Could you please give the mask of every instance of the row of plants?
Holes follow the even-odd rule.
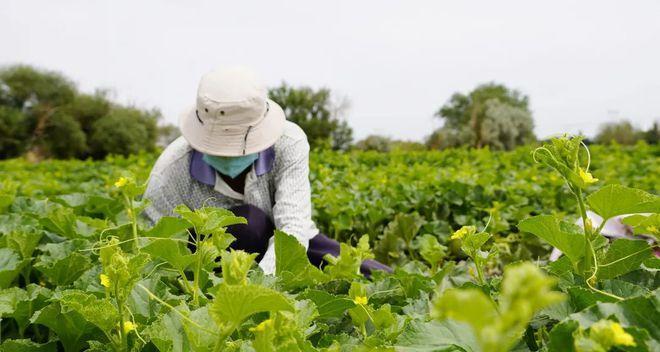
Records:
[[[228,249],[233,239],[226,226],[246,221],[224,209],[176,207],[177,217],[166,217],[151,226],[139,214],[149,204],[140,198],[152,156],[110,159],[105,162],[58,162],[31,167],[18,159],[0,164],[6,175],[0,195],[0,347],[7,351],[548,351],[653,351],[659,349],[657,258],[653,255],[660,226],[660,201],[655,189],[657,150],[649,146],[628,150],[611,148],[593,161],[579,138],[559,138],[531,153],[529,149],[508,153],[469,150],[385,155],[374,153],[337,154],[325,153],[312,155],[315,218],[326,232],[343,241],[340,254],[320,269],[309,264],[304,248],[291,235],[275,232],[277,265],[275,275],[264,275],[254,263],[255,255]],[[624,220],[637,233],[656,237],[607,240],[585,214],[591,210],[605,219],[635,213]],[[395,272],[366,278],[358,272],[361,261],[375,257],[393,264]],[[556,247],[565,254],[554,263],[546,260],[549,247]],[[617,159],[627,167],[609,171]],[[626,185],[596,180],[609,177]],[[648,192],[627,185],[647,185]]]

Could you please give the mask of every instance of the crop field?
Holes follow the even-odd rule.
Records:
[[[660,351],[660,306],[658,244],[660,229],[660,147],[641,144],[631,147],[585,146],[579,138],[562,137],[540,147],[528,146],[509,152],[467,149],[415,152],[312,152],[310,159],[314,219],[323,233],[342,242],[340,254],[320,269],[310,264],[304,248],[291,235],[275,232],[276,275],[264,275],[250,253],[226,250],[234,238],[225,227],[245,220],[223,209],[177,207],[177,217],[165,217],[152,227],[140,214],[147,205],[140,197],[156,154],[108,158],[104,161],[47,161],[35,165],[19,158],[0,162],[0,351],[412,351]],[[609,239],[601,234],[606,228],[590,215],[622,220],[631,234],[624,238]],[[359,273],[360,262],[372,257],[395,268],[393,274],[379,272],[368,278]],[[564,255],[549,259],[554,247]],[[188,241],[193,241],[198,250],[190,251]],[[189,228],[199,236],[190,239]]]

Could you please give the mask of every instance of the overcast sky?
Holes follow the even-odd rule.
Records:
[[[358,138],[374,133],[405,139],[421,139],[441,124],[432,114],[456,91],[466,92],[482,82],[495,81],[529,94],[538,136],[581,131],[592,135],[604,121],[626,118],[645,129],[660,118],[660,1],[487,1],[336,1],[143,1],[118,0],[102,1],[2,0],[0,7],[0,65],[25,63],[60,71],[77,82],[82,90],[91,92],[98,87],[113,89],[117,101],[147,108],[159,107],[167,120],[175,124],[181,111],[193,104],[200,75],[217,66],[242,64],[253,67],[271,87],[285,81],[294,85],[325,86],[352,102],[346,117]]]

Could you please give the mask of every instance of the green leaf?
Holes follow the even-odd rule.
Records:
[[[467,324],[449,320],[438,322],[433,321],[429,322],[423,322],[414,320],[407,325],[404,331],[398,338],[394,347],[397,351],[406,352],[457,352],[461,351],[474,352],[480,352],[482,351],[472,330]]]
[[[55,333],[61,342],[66,352],[78,352],[85,346],[86,337],[89,337],[94,328],[94,326],[86,321],[81,315],[74,311],[61,309],[59,302],[54,302],[35,313],[31,320],[32,324],[40,324],[46,326]]]
[[[579,322],[581,328],[586,329],[595,323],[602,319],[610,319],[613,317],[624,327],[630,327],[632,326],[645,329],[653,339],[660,340],[660,320],[656,319],[660,312],[660,293],[657,292],[649,297],[637,297],[613,303],[598,303],[580,312],[572,314],[569,318]]]
[[[56,299],[59,301],[62,308],[62,313],[66,313],[71,310],[76,312],[82,316],[82,318],[95,325],[103,331],[109,333],[118,325],[120,318],[115,306],[106,299],[100,299],[93,295],[77,290],[67,290],[57,294]]]
[[[614,216],[637,213],[660,213],[660,197],[654,195],[638,189],[625,187],[620,185],[608,185],[591,194],[587,198],[587,202],[593,211],[602,217],[604,222]]]
[[[7,247],[12,249],[19,253],[23,259],[30,259],[35,249],[43,237],[43,230],[38,230],[32,227],[22,227],[10,232],[5,236],[7,243]]]
[[[25,265],[28,264],[29,260],[22,260],[19,254],[11,249],[7,248],[0,248],[0,288],[5,288],[9,287],[20,273],[20,272]]]
[[[47,217],[40,219],[40,224],[47,230],[69,239],[73,239],[79,237],[77,233],[77,218],[72,209],[63,207],[59,207],[50,211]]]
[[[232,249],[223,253],[221,261],[222,272],[225,284],[230,285],[245,285],[247,282],[247,273],[252,266],[257,255],[255,252],[251,254],[241,250],[237,251]]]
[[[57,352],[57,345],[56,341],[52,341],[42,344],[36,343],[28,339],[17,339],[19,340],[6,339],[0,346],[0,351],[15,352]]]
[[[142,275],[142,270],[149,261],[150,258],[148,254],[140,252],[137,254],[132,254],[124,253],[120,247],[116,239],[104,242],[100,252],[100,261],[102,265],[104,274],[107,275],[109,282],[109,287],[106,287],[106,291],[118,296],[118,299],[122,302],[126,299],[132,290],[136,282],[140,280]]]
[[[177,239],[163,238],[161,239],[152,239],[149,244],[141,248],[142,251],[149,254],[153,257],[161,259],[169,264],[174,268],[184,272],[194,261],[195,257],[187,247],[185,243]]]
[[[309,286],[322,283],[327,281],[327,276],[319,269],[310,263],[306,250],[296,238],[276,229],[274,243],[275,247],[276,263],[276,274],[280,279],[285,288],[290,289]]]
[[[173,210],[191,223],[199,234],[209,234],[224,233],[227,226],[238,224],[247,224],[247,220],[245,218],[236,216],[230,211],[226,209],[210,207],[205,207],[199,208],[193,211],[184,205],[179,205]]]
[[[191,350],[183,331],[182,323],[182,319],[177,313],[172,311],[166,314],[162,315],[154,322],[143,331],[143,335],[156,346],[159,351],[164,352],[187,352]],[[182,308],[176,307],[177,310],[182,310]]]
[[[47,301],[51,294],[50,290],[34,284],[30,284],[24,289],[16,287],[0,290],[0,317],[5,318],[13,318],[17,322],[20,331],[24,331],[27,327],[33,314],[38,310],[47,305]]]
[[[84,252],[80,249],[87,249],[89,242],[80,239],[56,243],[49,243],[39,247],[43,253],[33,267],[44,274],[48,281],[56,285],[67,285],[72,283],[82,275],[87,270],[93,266],[88,254],[90,251]]]
[[[614,278],[639,268],[643,261],[650,257],[652,253],[652,248],[644,241],[639,240],[617,239],[610,246],[603,259],[599,260],[597,278],[601,280]]]
[[[349,298],[336,296],[325,291],[317,290],[309,290],[301,294],[300,298],[308,299],[315,303],[320,318],[339,318],[349,309],[355,307],[355,303]]]
[[[396,215],[392,221],[388,224],[376,246],[375,251],[378,255],[379,259],[389,262],[389,258],[399,258],[401,254],[400,250],[415,237],[424,223],[424,219],[416,212],[410,214],[400,213]],[[407,249],[412,251],[412,248]]]
[[[187,314],[190,320],[194,321],[194,324],[187,320],[182,320],[181,324],[186,336],[191,351],[212,351],[217,341],[217,335],[213,333],[219,331],[219,327],[215,324],[214,320],[210,317],[208,310],[208,306],[204,306]],[[199,329],[200,326],[205,329]]]
[[[176,217],[170,217],[166,216],[160,218],[158,222],[150,229],[141,236],[147,237],[170,238],[174,237],[181,234],[187,234],[187,229],[194,227],[188,220]],[[184,237],[187,238],[187,235]]]
[[[353,247],[345,243],[340,243],[340,254],[337,258],[327,253],[324,259],[330,263],[324,267],[324,271],[329,274],[331,279],[344,279],[351,280],[361,277],[360,270],[360,266],[365,259],[374,258],[369,248],[369,239],[367,235],[363,235],[358,242],[357,246]]]
[[[575,352],[574,343],[573,333],[579,328],[579,324],[572,320],[565,320],[554,326],[549,335],[549,343],[548,345],[549,351],[566,352]]]
[[[252,315],[259,312],[271,312],[283,310],[290,311],[294,310],[293,305],[280,293],[274,290],[264,287],[252,284],[242,285],[226,285],[222,284],[218,289],[209,310],[211,316],[219,326],[223,326],[228,323],[238,326],[243,320]]]
[[[429,234],[425,234],[425,235],[417,237],[416,247],[418,248],[421,256],[427,263],[433,267],[437,266],[446,256],[447,248],[439,243],[437,237]]]
[[[543,239],[563,252],[575,264],[584,256],[585,246],[585,242],[584,235],[579,227],[563,221],[559,221],[556,217],[549,215],[542,215],[529,218],[524,220],[519,223],[518,228],[522,231],[531,233]]]
[[[485,232],[481,232],[477,233],[470,233],[466,235],[462,239],[461,245],[461,249],[472,258],[476,257],[479,253],[482,247],[492,236]]]
[[[625,217],[622,222],[632,227],[633,227],[633,233],[637,235],[650,235],[655,238],[656,242],[660,242],[660,214],[657,213],[646,216],[644,215],[634,215]]]
[[[577,286],[575,286],[566,288],[567,293],[569,294],[571,305],[575,311],[579,311],[591,306],[599,302],[614,302],[617,300],[615,298],[602,294],[586,288]]]
[[[434,302],[433,311],[433,316],[442,319],[448,318],[453,320],[467,323],[474,327],[475,331],[479,331],[485,327],[492,326],[497,318],[498,314],[496,307],[490,298],[478,289],[459,289],[453,288],[447,290]]]

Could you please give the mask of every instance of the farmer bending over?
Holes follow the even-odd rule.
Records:
[[[259,254],[257,260],[265,273],[272,274],[275,270],[275,254],[273,240],[274,228],[294,236],[306,247],[309,260],[317,266],[322,266],[324,254],[339,255],[340,244],[320,233],[311,217],[312,211],[308,157],[310,148],[305,134],[301,128],[286,119],[282,107],[267,98],[266,90],[248,70],[236,68],[213,71],[203,76],[198,86],[196,106],[180,116],[180,128],[183,136],[171,143],[160,156],[151,172],[145,196],[152,203],[145,213],[154,224],[161,216],[172,216],[176,205],[184,204],[193,209],[210,206],[226,208],[247,219],[248,223],[230,226],[228,230],[237,238],[230,248]],[[386,266],[371,259],[362,263],[361,271],[367,275],[373,270],[391,270]]]

